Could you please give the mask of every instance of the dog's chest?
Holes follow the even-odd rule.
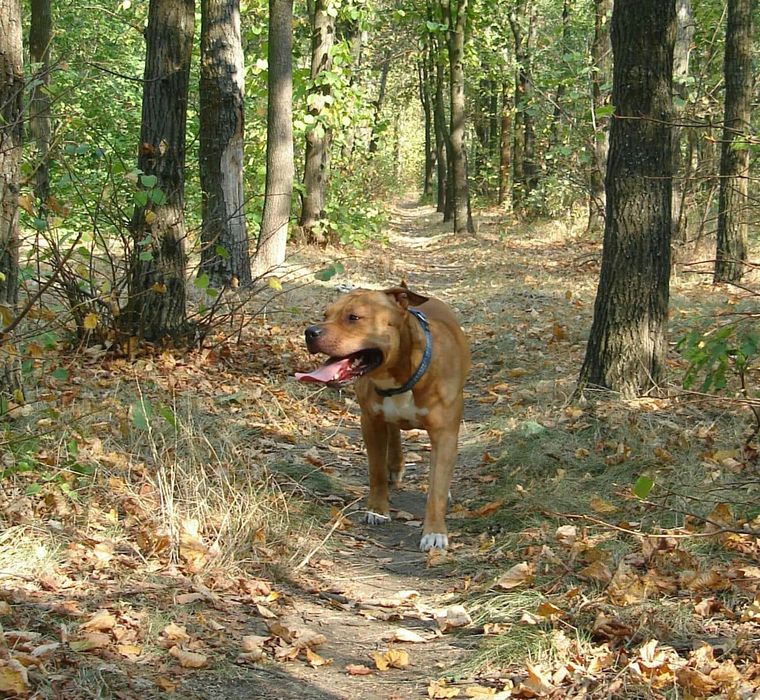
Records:
[[[418,407],[414,402],[413,393],[410,391],[399,395],[380,398],[373,403],[372,410],[377,414],[381,414],[387,422],[394,423],[407,423],[414,426],[418,425],[421,419],[429,413],[428,409]]]

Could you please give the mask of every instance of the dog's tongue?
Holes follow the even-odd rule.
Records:
[[[303,382],[326,383],[341,379],[345,370],[348,370],[351,360],[347,358],[343,358],[323,365],[314,371],[306,373],[295,373],[295,379]]]

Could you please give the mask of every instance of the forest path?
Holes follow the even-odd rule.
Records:
[[[329,449],[324,463],[340,465],[328,470],[337,492],[325,495],[339,508],[345,507],[350,526],[336,531],[293,579],[294,586],[288,590],[293,612],[282,622],[319,631],[328,640],[316,651],[331,664],[313,668],[301,662],[246,670],[213,689],[207,685],[203,698],[425,698],[430,681],[454,673],[472,647],[472,638],[440,633],[433,613],[459,601],[469,582],[461,564],[477,546],[477,537],[462,530],[471,507],[484,503],[483,484],[492,481],[483,470],[484,455],[496,438],[488,435],[492,405],[503,401],[489,387],[498,383],[511,337],[512,315],[503,314],[503,295],[513,294],[502,282],[520,273],[521,259],[503,255],[505,247],[496,234],[496,225],[485,222],[478,236],[455,236],[433,208],[407,198],[392,209],[387,247],[366,253],[357,264],[349,264],[337,283],[353,286],[384,286],[405,280],[411,288],[437,297],[454,306],[471,342],[474,366],[466,390],[465,421],[460,434],[460,453],[453,483],[449,523],[452,545],[448,554],[428,556],[418,550],[428,471],[429,443],[425,431],[409,431],[403,436],[408,465],[402,489],[392,494],[392,523],[374,528],[361,523],[366,492],[366,463],[358,423],[358,410],[348,391],[344,397],[348,410],[336,404],[333,391],[318,391],[313,400],[325,403],[325,409],[340,418],[321,427],[315,444]],[[375,668],[372,653],[403,648],[409,655],[409,666],[381,672]],[[426,641],[412,644],[394,641],[400,627],[413,631]],[[536,304],[535,294],[518,295],[528,314]],[[373,675],[353,675],[345,670],[353,665],[371,667]],[[314,318],[318,318],[329,298],[312,299]],[[248,633],[267,634],[260,623]]]

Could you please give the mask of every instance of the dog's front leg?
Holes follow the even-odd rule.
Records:
[[[388,427],[382,418],[374,415],[368,415],[368,411],[362,411],[361,420],[362,433],[368,457],[369,473],[369,495],[367,501],[367,510],[366,521],[370,524],[375,525],[385,523],[390,520],[388,455],[389,445]]]
[[[445,549],[448,545],[448,539],[445,518],[450,484],[457,457],[458,427],[457,422],[457,429],[438,429],[429,431],[431,443],[431,454],[430,473],[425,518],[423,526],[423,535],[420,542],[420,550],[425,551],[437,548]]]

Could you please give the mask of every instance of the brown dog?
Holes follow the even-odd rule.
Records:
[[[356,290],[340,298],[328,308],[323,321],[306,329],[306,343],[310,352],[328,354],[329,360],[315,372],[295,374],[297,379],[340,387],[356,381],[355,389],[361,408],[361,425],[369,463],[368,524],[380,524],[390,520],[389,485],[399,486],[404,466],[399,429],[425,428],[431,440],[431,462],[426,511],[420,547],[422,551],[449,546],[445,518],[450,483],[457,456],[458,433],[463,411],[463,387],[470,365],[470,353],[467,341],[452,311],[441,301],[426,298],[401,286],[381,291]]]

